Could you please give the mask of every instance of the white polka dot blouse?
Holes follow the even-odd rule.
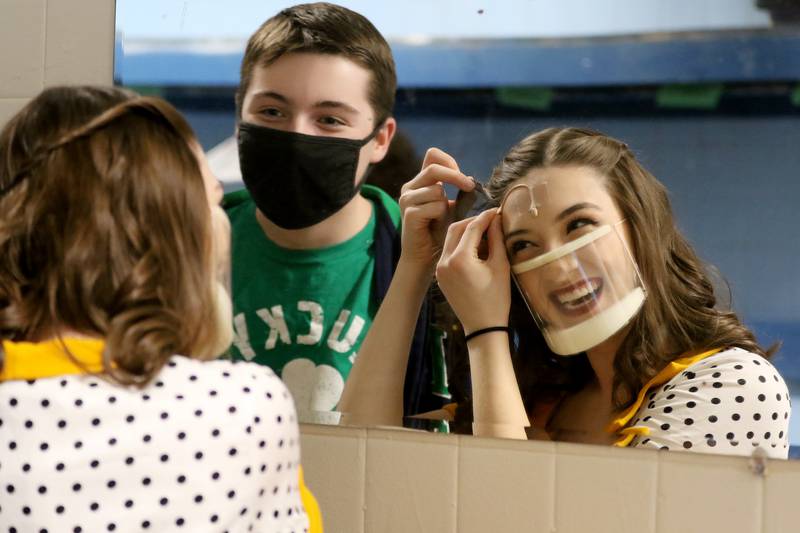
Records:
[[[630,446],[732,455],[751,455],[760,447],[768,458],[788,458],[788,432],[791,402],[787,386],[775,368],[764,358],[741,349],[736,348],[723,351],[695,363],[650,394],[632,421],[631,426],[648,428],[649,434],[635,437]]]
[[[293,401],[285,386],[269,368],[255,364],[224,361],[202,362],[175,355],[147,388],[122,387],[91,376],[74,375],[27,381],[11,381],[0,384],[0,530],[4,532],[71,532],[76,533],[152,531],[223,532],[304,532],[309,526],[299,495],[299,433]]]

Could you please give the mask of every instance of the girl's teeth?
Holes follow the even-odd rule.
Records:
[[[593,280],[588,283],[581,286],[567,293],[560,294],[558,297],[561,304],[568,305],[595,292],[598,287],[598,283]]]

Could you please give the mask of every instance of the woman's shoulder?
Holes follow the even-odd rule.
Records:
[[[692,364],[675,376],[659,389],[652,401],[669,398],[673,395],[680,393],[696,396],[710,408],[735,410],[740,406],[756,408],[772,404],[789,407],[789,394],[787,385],[776,368],[765,357],[740,348],[729,348]]]
[[[191,382],[196,382],[202,380],[216,380],[220,383],[233,382],[262,382],[282,385],[282,381],[270,367],[252,362],[226,359],[202,360],[180,355],[174,355],[166,362],[158,378],[168,378],[173,379],[182,377]]]
[[[645,435],[636,439],[633,445],[749,456],[756,447],[764,448],[770,457],[785,457],[788,450],[788,422],[791,410],[788,390],[784,381],[773,365],[762,356],[737,348],[724,350],[689,366],[664,384],[650,392],[632,425],[647,428]]]
[[[723,362],[731,362],[735,361],[739,362],[746,361],[751,363],[755,366],[760,366],[765,363],[772,367],[768,359],[761,355],[744,349],[739,347],[732,347],[723,349],[712,355],[695,363],[690,366],[700,366],[704,363],[712,362],[712,364]]]
[[[164,371],[172,373],[182,373],[199,374],[218,377],[251,380],[268,379],[266,380],[279,379],[275,373],[270,367],[246,361],[224,359],[202,360],[180,355],[173,355],[166,363]]]
[[[709,378],[722,382],[734,377],[737,385],[744,387],[753,386],[763,388],[774,383],[773,387],[786,388],[785,382],[778,371],[769,360],[758,354],[750,352],[741,348],[729,348],[689,365],[684,371],[673,378],[670,383],[676,386],[680,383],[685,383]],[[712,384],[712,387],[721,388],[721,386]]]
[[[221,359],[206,361],[175,355],[170,358],[152,385],[159,387],[159,383],[164,384],[169,388],[186,388],[211,398],[237,397],[241,400],[251,399],[261,401],[277,398],[291,402],[291,395],[283,382],[270,367],[250,362]]]

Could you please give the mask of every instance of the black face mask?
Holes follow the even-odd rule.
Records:
[[[369,136],[360,140],[308,135],[269,128],[249,123],[240,123],[238,133],[238,144],[240,167],[244,183],[259,210],[273,223],[284,229],[299,229],[309,227],[323,221],[344,207],[359,191],[364,180],[355,185],[356,172],[361,148],[375,137],[381,125],[377,126]]]

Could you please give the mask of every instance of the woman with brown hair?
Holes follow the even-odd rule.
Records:
[[[625,144],[589,129],[553,128],[533,134],[518,143],[496,168],[487,186],[491,208],[477,217],[450,224],[439,255],[435,247],[450,206],[440,187],[444,181],[469,191],[470,181],[444,152],[429,152],[424,170],[404,188],[404,229],[414,231],[403,244],[417,248],[406,257],[407,285],[397,290],[412,295],[426,284],[437,254],[436,278],[465,331],[472,377],[472,402],[475,432],[482,435],[533,438],[748,455],[760,447],[771,457],[787,457],[789,398],[786,386],[751,333],[732,312],[718,308],[712,284],[700,260],[676,228],[666,190],[636,159]],[[369,411],[355,400],[367,391],[363,382],[354,384],[343,410],[376,418],[392,414],[392,397]],[[397,297],[387,298],[385,315],[396,323],[409,313]],[[363,349],[359,359],[374,379],[378,360]]]
[[[231,340],[230,301],[223,287],[227,251],[226,218],[217,205],[219,195],[213,179],[201,171],[202,154],[188,124],[168,103],[113,89],[75,87],[47,89],[12,118],[0,134],[0,463],[3,497],[0,522],[11,530],[127,531],[132,530],[302,530],[309,525],[300,497],[298,429],[292,400],[282,382],[268,369],[258,365],[209,360],[224,352]]]

